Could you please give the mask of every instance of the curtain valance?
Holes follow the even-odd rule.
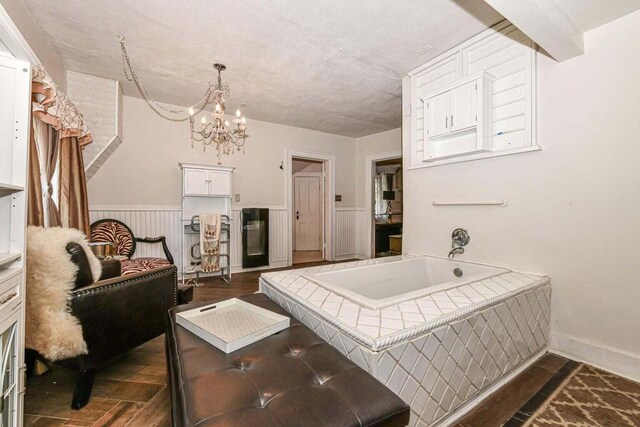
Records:
[[[57,86],[50,76],[42,66],[39,65],[33,68],[32,87],[32,110],[34,117],[44,122],[53,126],[60,134],[60,138],[71,137],[77,137],[81,147],[92,142],[92,137],[82,115],[75,106]]]

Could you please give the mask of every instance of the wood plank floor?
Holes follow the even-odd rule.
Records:
[[[25,426],[170,426],[170,406],[169,395],[166,384],[166,366],[164,348],[164,337],[159,337],[118,358],[111,366],[98,371],[89,404],[80,410],[71,410],[70,405],[74,382],[74,374],[56,366],[43,375],[30,378],[27,383],[27,392],[25,396]],[[195,289],[194,301],[206,301],[221,298],[230,298],[257,292],[259,276],[264,270],[233,275],[230,285],[218,279],[205,280],[204,285]],[[297,265],[296,268],[326,264],[327,261]]]
[[[57,367],[41,376],[30,378],[27,383],[27,392],[25,398],[25,426],[170,426],[170,403],[166,380],[166,368],[163,337],[158,337],[121,357],[110,366],[98,372],[90,403],[80,411],[70,410],[70,404],[74,378],[71,373]],[[494,394],[478,408],[457,423],[455,427],[497,427],[510,424],[512,417],[543,389],[550,384],[567,363],[567,359],[551,354],[547,354],[508,384]],[[245,295],[257,291],[261,271],[234,275],[230,285],[217,279],[205,282],[204,286],[195,289],[195,301],[201,301]],[[319,265],[325,262],[304,265]]]

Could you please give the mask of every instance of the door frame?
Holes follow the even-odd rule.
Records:
[[[306,151],[285,149],[285,190],[287,214],[287,237],[288,247],[287,266],[293,265],[293,178],[292,168],[293,158],[323,162],[325,176],[324,195],[324,216],[323,221],[324,259],[330,261],[334,261],[334,228],[335,206],[335,155],[331,154]]]
[[[324,260],[325,252],[323,247],[325,230],[324,224],[325,222],[325,213],[324,206],[326,202],[324,197],[325,193],[325,185],[322,172],[303,172],[305,171],[292,174],[294,186],[292,184],[292,196],[293,208],[295,208],[295,178],[320,178],[320,197],[319,199],[321,204],[320,209],[320,220],[321,224],[320,235],[320,248]],[[292,237],[295,235],[295,222],[292,214]],[[295,251],[295,239],[292,238],[292,246]]]
[[[366,156],[365,161],[365,209],[367,221],[365,221],[365,225],[369,231],[365,233],[365,248],[369,248],[365,252],[368,258],[374,258],[375,256],[374,240],[375,232],[375,225],[373,217],[373,194],[374,188],[373,183],[374,163],[380,161],[398,158],[403,159],[403,154],[401,149],[398,150],[395,150],[371,154]]]

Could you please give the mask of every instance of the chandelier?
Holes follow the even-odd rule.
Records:
[[[190,136],[192,148],[197,143],[202,143],[203,153],[207,146],[214,145],[217,151],[218,163],[220,164],[221,156],[233,154],[236,150],[244,152],[245,143],[248,136],[246,132],[246,119],[242,114],[240,109],[236,110],[235,116],[232,127],[229,121],[225,119],[225,102],[230,92],[228,82],[222,82],[221,73],[227,67],[219,62],[212,65],[218,74],[216,82],[209,82],[209,86],[200,100],[191,106],[181,109],[170,108],[157,101],[150,96],[135,73],[126,50],[124,37],[119,37],[122,56],[123,70],[127,80],[134,83],[140,94],[151,109],[158,115],[167,120],[179,122],[189,120],[190,124]],[[215,105],[210,122],[204,115],[199,124],[195,124],[194,116],[202,111],[210,104]]]

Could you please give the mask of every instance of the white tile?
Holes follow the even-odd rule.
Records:
[[[382,318],[380,322],[381,327],[384,328],[396,330],[401,330],[404,328],[404,324],[402,320],[390,319]]]
[[[378,362],[378,368],[377,379],[383,383],[383,384],[387,382],[393,370],[397,364],[397,361],[390,356],[388,352],[384,352],[380,358]]]
[[[411,372],[414,365],[418,359],[419,353],[413,345],[409,344],[405,350],[399,362],[402,367],[408,372]]]
[[[389,389],[395,393],[399,394],[401,390],[409,376],[407,372],[402,369],[398,364],[394,370],[386,384]]]
[[[381,309],[381,317],[385,319],[402,319],[402,313],[398,310],[383,309],[382,311]]]
[[[378,317],[366,316],[360,315],[358,319],[358,325],[372,326],[376,326],[376,327],[380,326],[380,318]]]
[[[405,403],[410,404],[413,400],[419,387],[418,383],[413,377],[409,376],[405,384],[400,392],[399,396]]]
[[[424,323],[424,318],[421,314],[417,313],[403,313],[402,316],[404,321],[407,322]]]
[[[424,355],[420,354],[417,359],[411,371],[411,375],[420,380],[424,377],[430,365],[429,361],[428,361]]]

